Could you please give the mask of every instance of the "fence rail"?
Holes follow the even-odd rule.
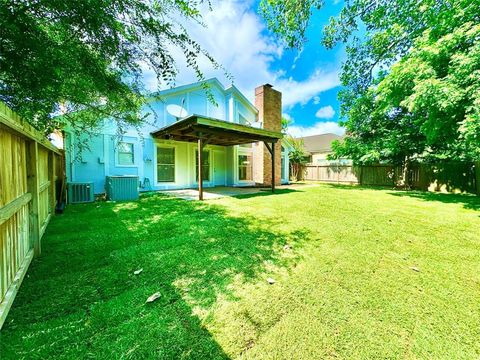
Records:
[[[0,101],[0,329],[3,324],[32,259],[41,254],[41,239],[55,208],[56,199],[55,182],[57,178],[63,176],[61,152],[47,141],[43,136]]]
[[[413,189],[448,192],[461,192],[476,193],[480,195],[480,162],[472,163],[451,162],[453,163],[433,164],[412,164],[407,173],[409,183]],[[360,166],[344,165],[314,165],[310,164],[305,166],[305,180],[344,184],[354,184],[376,186],[396,186],[403,180],[404,170],[403,166],[383,165]]]

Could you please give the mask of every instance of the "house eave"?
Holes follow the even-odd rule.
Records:
[[[211,78],[206,80],[184,85],[179,86],[163,90],[158,91],[152,94],[149,98],[154,99],[160,98],[164,96],[169,96],[188,91],[193,90],[200,89],[204,90],[203,85],[206,84],[210,85],[215,86],[221,91],[225,91],[225,88],[217,78]]]

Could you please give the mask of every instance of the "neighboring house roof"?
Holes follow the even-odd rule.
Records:
[[[172,95],[179,93],[190,91],[197,89],[201,90],[203,87],[202,85],[206,83],[210,86],[214,86],[216,87],[225,94],[234,93],[241,102],[255,113],[258,113],[258,110],[239,89],[232,84],[228,87],[224,87],[222,83],[218,79],[214,77],[206,80],[184,85],[183,85],[168,89],[159,91],[153,94],[154,97],[159,97],[163,96]]]
[[[335,140],[342,140],[345,136],[341,136],[331,133],[322,134],[304,137],[298,139],[302,139],[304,143],[304,148],[307,152],[311,153],[327,153],[332,151],[331,147],[331,143]]]

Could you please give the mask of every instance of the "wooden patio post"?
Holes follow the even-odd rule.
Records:
[[[199,200],[203,200],[203,178],[202,174],[203,146],[203,139],[200,137],[198,140],[198,182]]]
[[[275,191],[275,152],[275,142],[272,142],[271,144],[272,148],[271,153],[272,169],[271,176],[272,174],[271,187],[272,193],[276,192]]]

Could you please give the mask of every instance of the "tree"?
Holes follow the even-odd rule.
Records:
[[[341,80],[344,87],[340,94],[342,120],[347,128],[347,136],[343,144],[334,145],[338,156],[352,157],[356,162],[368,162],[382,160],[403,162],[413,157],[430,156],[467,159],[478,155],[475,145],[478,141],[478,80],[474,74],[478,73],[477,51],[478,39],[471,28],[480,22],[480,2],[467,0],[346,0],[340,15],[332,19],[324,29],[322,42],[328,49],[340,43],[347,43],[347,58],[342,68]],[[298,1],[263,0],[261,8],[271,29],[282,37],[288,45],[297,47],[305,41],[305,31],[312,11],[299,12],[300,21],[296,23],[285,21],[280,28],[272,26],[274,19],[280,20],[292,15]],[[320,6],[318,1],[301,1],[305,9]],[[443,52],[435,53],[436,46],[442,46]],[[459,41],[451,40],[452,35]]]
[[[175,54],[181,53],[200,81],[204,78],[198,63],[200,58],[205,57],[216,67],[220,65],[191,38],[182,23],[189,21],[201,22],[200,7],[204,1],[164,0],[116,0],[55,1],[0,0],[0,99],[39,129],[48,132],[59,125],[59,119],[68,120],[78,131],[95,125],[99,119],[110,118],[117,120],[119,124],[138,124],[143,120],[138,113],[148,94],[142,85],[142,75],[145,68],[152,69],[161,85],[173,85],[177,71]],[[65,113],[64,117],[54,117],[59,113]]]
[[[384,76],[350,107],[348,119],[345,123],[347,131],[350,135],[344,143],[335,145],[336,155],[351,156],[354,161],[362,163],[388,160],[398,163],[407,162],[415,159],[430,160],[472,160],[480,158],[480,41],[480,24],[466,23],[438,40],[432,39],[431,30],[427,30],[416,42],[410,52],[391,68],[390,72]]]
[[[290,119],[285,118],[287,117],[282,116],[281,121],[281,130],[283,134],[286,134],[288,129],[288,128],[292,122],[292,120]]]
[[[303,139],[296,139],[288,135],[287,139],[288,143],[292,146],[292,150],[289,153],[289,160],[291,172],[291,176],[298,181],[298,180],[302,180],[303,176],[304,167],[307,162],[306,159],[307,155],[304,148],[304,144]]]

